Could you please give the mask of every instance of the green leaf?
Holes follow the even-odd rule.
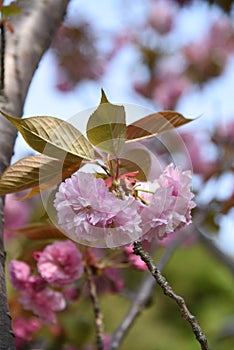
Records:
[[[47,189],[61,182],[65,178],[69,176],[73,173],[80,167],[80,163],[74,164],[65,163],[63,164],[60,160],[51,158],[43,155],[35,155],[24,158],[7,168],[0,178],[0,195],[4,195],[9,193],[13,193],[31,188],[34,189],[24,199],[28,198],[38,193],[43,190]]]
[[[38,240],[59,239],[67,239],[67,237],[55,226],[45,223],[32,223],[21,229],[19,229],[13,230],[13,232],[18,234],[23,235],[29,239],[34,240]]]
[[[2,7],[1,12],[3,20],[4,19],[11,16],[17,15],[21,13],[21,8],[14,3],[12,3],[8,5]]]
[[[134,148],[126,150],[123,154],[122,153],[119,159],[120,165],[120,174],[137,171],[139,172],[136,176],[138,180],[143,181],[147,181],[148,174],[151,166],[151,160],[150,153],[146,150],[138,148],[134,149],[132,149]]]
[[[101,101],[98,107],[95,111],[90,117],[87,124],[87,136],[89,140],[93,145],[99,149],[112,155],[117,156],[121,153],[124,147],[126,138],[126,122],[125,111],[124,106],[120,106],[111,104],[107,99],[105,94],[102,89],[102,94]]]
[[[21,119],[12,117],[1,111],[4,117],[16,127],[30,147],[39,152],[47,155],[51,157],[61,159],[61,160],[65,159],[70,162],[78,162],[83,159],[92,160],[94,159],[94,153],[92,145],[88,141],[77,129],[68,122],[52,117],[40,116]]]
[[[188,123],[193,120],[185,118],[182,114],[172,111],[163,111],[161,112],[153,113],[127,126],[126,134],[127,142],[132,142],[138,140],[149,138],[178,127]]]

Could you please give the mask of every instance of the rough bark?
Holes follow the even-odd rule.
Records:
[[[0,109],[14,116],[21,117],[23,111],[24,103],[30,83],[40,60],[43,54],[48,48],[55,33],[64,16],[69,0],[43,0],[39,1],[33,0],[22,0],[17,2],[22,9],[21,13],[11,21],[14,28],[14,34],[7,33],[6,41],[5,64],[5,87],[0,98]],[[14,338],[12,331],[7,299],[5,277],[5,253],[3,239],[3,228],[4,220],[3,216],[4,208],[4,198],[0,198],[0,350],[11,350],[15,349]],[[4,118],[0,117],[0,176],[10,162],[16,136],[16,130]]]

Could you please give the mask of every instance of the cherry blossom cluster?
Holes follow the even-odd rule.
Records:
[[[27,348],[27,343],[31,341],[32,341],[34,333],[38,331],[41,327],[41,324],[38,318],[32,317],[28,319],[26,319],[22,317],[19,318],[13,321],[13,327],[14,331],[16,348],[19,349],[23,349]]]
[[[55,312],[64,310],[66,306],[66,300],[62,288],[70,284],[81,277],[83,272],[82,256],[75,244],[70,241],[66,241],[62,242],[56,242],[50,245],[46,246],[42,252],[36,252],[34,256],[37,262],[37,268],[39,273],[33,276],[30,266],[24,262],[16,260],[11,260],[9,267],[9,275],[12,285],[21,293],[20,300],[26,310],[30,310],[40,317],[41,321],[45,323],[55,323],[56,319]]]
[[[43,251],[36,251],[33,255],[37,265],[36,268],[37,274],[32,273],[32,268],[25,262],[17,260],[12,260],[9,265],[9,277],[11,282],[14,287],[20,294],[20,302],[26,310],[30,310],[39,317],[37,323],[35,318],[29,319],[20,318],[15,320],[14,329],[18,343],[23,345],[25,341],[30,341],[34,332],[40,328],[41,323],[50,324],[56,322],[56,312],[63,311],[68,303],[78,302],[81,294],[83,280],[79,283],[84,271],[84,265],[83,258],[80,251],[74,243],[68,240],[66,241],[56,242],[45,247]],[[112,264],[111,260],[107,262],[106,267],[102,260],[105,258],[105,250],[92,248],[85,251],[85,257],[86,261],[92,269],[94,274],[93,279],[95,283],[98,294],[109,293],[119,293],[124,287],[124,282],[118,264],[121,266],[129,266],[142,271],[146,269],[146,265],[133,252],[132,247],[125,247],[124,251],[119,251]],[[88,293],[86,286],[82,291]]]
[[[98,294],[106,292],[111,293],[119,293],[124,287],[124,282],[121,275],[121,268],[125,266],[144,271],[147,267],[133,251],[132,243],[137,240],[141,240],[148,246],[152,240],[170,239],[172,233],[184,226],[191,223],[191,210],[195,205],[191,188],[191,171],[184,171],[170,163],[155,182],[141,182],[123,175],[118,179],[103,178],[97,177],[93,174],[80,171],[75,173],[61,184],[56,194],[54,203],[57,211],[59,225],[66,235],[76,241],[91,242],[94,247],[85,249],[82,253],[74,242],[69,240],[56,242],[45,246],[43,250],[34,252],[35,268],[23,261],[12,260],[9,265],[9,277],[14,287],[20,294],[20,301],[24,308],[31,311],[39,317],[38,322],[33,319],[18,319],[14,326],[19,347],[23,348],[23,344],[33,338],[33,333],[40,329],[42,323],[48,324],[55,323],[57,319],[56,313],[65,310],[69,304],[79,300],[81,293],[89,294],[84,278],[79,283],[87,264],[92,269],[94,282]],[[106,247],[115,248],[125,247],[122,249],[112,250],[113,254],[106,255],[106,249],[95,249],[95,242],[104,242]]]
[[[97,178],[92,174],[78,171],[70,178],[65,180],[60,186],[55,198],[55,205],[58,216],[58,222],[64,233],[74,240],[80,242],[86,242],[94,247],[96,243],[103,242],[103,246],[114,248],[126,245],[135,241],[145,239],[150,241],[154,238],[162,239],[183,226],[191,223],[191,210],[195,205],[192,199],[194,196],[191,190],[191,172],[182,170],[169,164],[159,178],[152,183],[148,182],[143,183],[138,182],[124,198],[120,198],[118,190],[118,186],[110,191],[103,178]]]

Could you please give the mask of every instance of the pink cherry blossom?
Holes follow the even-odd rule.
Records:
[[[135,83],[134,87],[137,92],[149,98],[153,99],[161,108],[166,109],[175,109],[177,103],[181,96],[185,95],[191,88],[191,82],[188,77],[187,77],[179,71],[168,67],[161,66],[159,65],[156,70],[155,75],[149,81],[141,83]]]
[[[59,190],[56,194],[54,203],[58,214],[58,222],[67,235],[78,242],[100,247],[116,247],[128,244],[139,238],[143,232],[140,227],[141,217],[139,213],[140,207],[140,203],[130,196],[123,200],[119,199],[112,193],[108,189],[103,179],[97,178],[92,174],[77,172],[60,185]]]
[[[64,309],[66,305],[65,299],[61,293],[53,290],[48,287],[46,281],[42,277],[38,276],[32,276],[31,274],[30,267],[25,263],[16,260],[12,260],[9,265],[9,276],[12,283],[15,288],[20,291],[20,301],[23,305],[26,310],[32,310],[35,314],[39,316],[42,322],[47,323],[55,323],[56,321],[55,311],[60,311]]]
[[[66,302],[62,294],[47,287],[39,291],[32,288],[28,288],[23,292],[21,294],[20,300],[26,310],[32,310],[35,314],[39,316],[41,321],[47,324],[56,323],[56,318],[55,311],[61,311],[66,307]]]
[[[115,294],[113,293],[119,293],[124,287],[124,281],[122,277],[120,269],[116,269],[111,267],[107,267],[99,271],[99,274],[96,276],[94,276],[94,279],[96,286],[98,294],[109,293]]]
[[[187,93],[191,87],[191,83],[187,77],[181,73],[168,70],[161,73],[159,71],[159,75],[154,81],[154,87],[152,91],[152,99],[161,105],[165,109],[175,109],[177,103],[180,97]]]
[[[15,320],[13,320],[13,329],[15,337],[15,341],[17,349],[18,350],[22,349],[23,350],[27,348],[27,343],[31,341],[33,338],[34,333],[38,331],[41,327],[41,323],[40,322],[37,318],[33,317],[26,319],[21,317]]]
[[[89,24],[83,21],[77,28],[65,25],[61,25],[53,42],[53,49],[57,65],[57,77],[58,83],[56,84],[57,88],[63,92],[67,92],[73,89],[76,84],[81,81],[87,79],[96,80],[104,74],[105,70],[105,59],[98,56],[94,34]]]
[[[142,210],[142,222],[145,234],[144,234],[143,239],[151,240],[152,238],[157,237],[161,239],[165,237],[169,234],[182,227],[191,223],[191,209],[195,207],[195,203],[191,200],[194,196],[191,190],[191,171],[182,171],[180,168],[174,167],[171,163],[164,171],[157,181],[158,187],[152,197],[148,206],[145,205]]]
[[[191,132],[181,132],[180,135],[181,136],[189,154],[191,162],[192,162],[193,172],[199,174],[206,176],[213,172],[214,171],[216,166],[215,161],[213,161],[209,160],[209,153],[210,143],[207,137],[207,135],[203,134],[202,136],[201,132],[199,136]]]
[[[188,65],[188,74],[192,79],[192,80],[201,82],[206,80],[212,77],[215,77],[221,74],[227,64],[229,55],[233,52],[234,48],[234,31],[233,26],[231,22],[228,18],[223,16],[213,22],[211,26],[208,34],[204,36],[201,40],[193,43],[191,43],[184,47],[183,52]]]
[[[234,120],[231,120],[226,123],[222,123],[218,125],[216,130],[215,137],[219,139],[218,140],[224,143],[228,143],[232,145],[234,144]]]
[[[30,214],[30,210],[28,202],[26,201],[23,202],[17,199],[17,195],[15,194],[9,194],[6,196],[4,214],[5,219],[4,230],[4,236],[7,238],[12,238],[13,236],[12,230],[18,229],[19,228],[26,224],[29,218]]]
[[[160,34],[166,34],[172,30],[174,22],[175,14],[175,7],[173,2],[172,1],[164,0],[158,0],[157,2],[153,2],[152,6],[150,7],[149,22],[152,27]]]
[[[26,286],[29,280],[30,274],[31,273],[29,265],[23,262],[15,260],[11,260],[9,264],[9,277],[14,287],[18,290],[23,290]]]
[[[82,290],[81,292],[81,288],[76,285],[72,285],[70,286],[63,291],[63,294],[66,300],[73,302],[75,302],[79,300],[81,296]]]
[[[52,244],[47,246],[38,256],[38,260],[37,264],[40,275],[49,283],[55,286],[60,287],[70,283],[81,277],[83,271],[82,256],[75,244],[70,241],[65,241],[63,242],[56,242]]]

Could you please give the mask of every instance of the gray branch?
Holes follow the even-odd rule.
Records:
[[[91,300],[93,305],[94,314],[96,330],[96,339],[97,349],[99,350],[103,350],[104,348],[103,339],[104,335],[103,326],[103,318],[100,307],[95,283],[93,279],[92,269],[87,263],[85,268],[87,281]]]
[[[5,65],[5,85],[0,98],[0,109],[11,115],[18,117],[22,117],[24,104],[28,89],[34,73],[43,54],[47,50],[56,31],[64,16],[69,0],[50,0],[36,1],[22,0],[17,2],[22,9],[20,15],[16,16],[11,22],[14,28],[14,33],[6,32]],[[4,219],[3,215],[4,211],[4,197],[0,198],[0,350],[11,350],[15,349],[14,339],[12,331],[7,299],[5,277],[5,253],[3,239],[3,235]],[[12,156],[16,135],[16,130],[4,118],[0,117],[0,176],[9,164]]]
[[[150,275],[143,280],[137,293],[126,315],[113,335],[111,343],[109,349],[112,350],[117,350],[126,335],[136,320],[147,306],[151,300],[153,288],[155,286],[155,282],[152,276]],[[185,236],[184,232],[181,232],[181,234],[169,244],[161,258],[157,266],[162,271],[168,261],[171,257],[176,248],[180,245],[183,240]]]
[[[182,316],[190,325],[197,340],[200,344],[202,350],[210,350],[207,339],[198,322],[196,318],[190,312],[183,298],[175,293],[169,283],[166,279],[161,273],[159,269],[155,266],[151,257],[148,252],[144,251],[141,242],[134,242],[134,253],[140,256],[142,260],[146,263],[149,271],[163,291],[166,296],[167,296],[176,302],[181,312]]]

